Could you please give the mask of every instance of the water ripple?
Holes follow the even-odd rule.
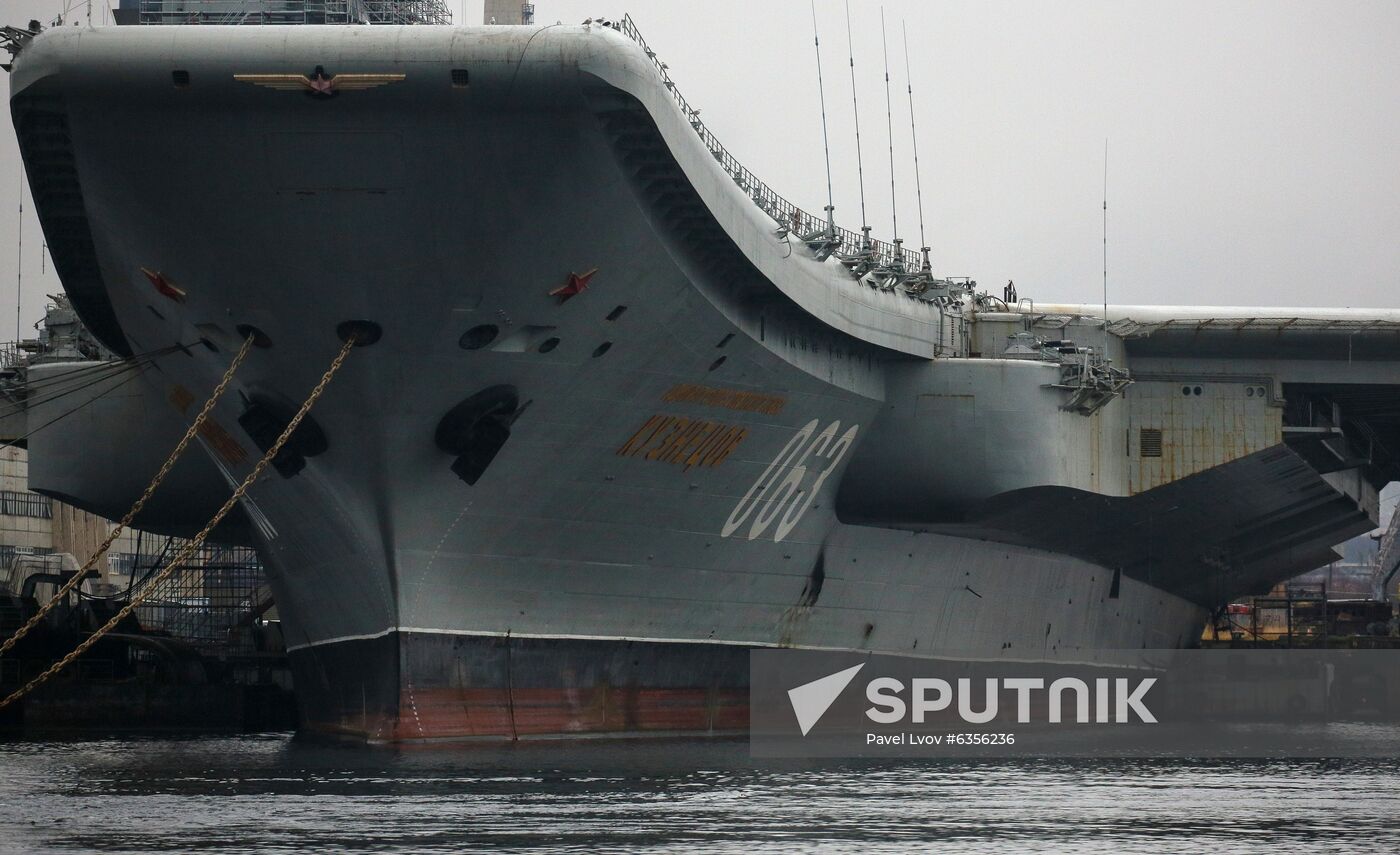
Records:
[[[1400,772],[1390,761],[985,760],[973,762],[753,761],[744,742],[600,743],[374,749],[324,746],[273,736],[0,743],[0,851],[70,853],[388,851],[409,853],[508,852],[808,853],[854,850],[866,855],[936,851],[943,853],[1158,853],[1218,850],[1234,853],[1323,852],[1373,849],[1400,829],[1395,790]]]

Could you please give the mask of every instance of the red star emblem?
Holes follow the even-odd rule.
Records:
[[[566,284],[549,292],[549,296],[556,296],[561,304],[571,298],[583,292],[588,286],[590,280],[598,272],[598,268],[594,268],[583,274],[570,273]]]
[[[144,268],[140,269],[159,293],[177,302],[184,302],[186,295],[185,291],[172,283],[160,271],[154,271]]]
[[[307,85],[310,92],[317,95],[328,96],[334,94],[335,87],[333,78],[328,78],[325,74],[323,67],[317,66],[312,76],[307,79]]]

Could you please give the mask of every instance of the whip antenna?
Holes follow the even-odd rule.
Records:
[[[911,140],[913,146],[917,199],[919,211],[919,227],[922,256],[922,268],[926,272],[931,271],[930,250],[925,237],[924,212],[922,198],[917,139],[915,124],[914,105],[912,94],[912,78],[910,74],[910,68],[907,38],[907,22],[902,22],[903,29],[904,51],[906,67],[906,78],[910,112]]]
[[[828,192],[828,203],[826,207],[827,221],[827,238],[833,237],[835,232],[834,221],[834,206],[832,186],[832,179],[828,132],[821,58],[817,20],[815,12],[815,0],[811,0],[811,9],[813,25],[821,109],[823,136]]]
[[[866,210],[863,177],[863,165],[860,140],[860,126],[858,110],[858,103],[853,55],[853,48],[849,10],[849,0],[846,0],[845,6],[848,41],[848,55],[851,77],[857,153],[863,240],[862,251],[869,249],[870,243],[870,230]]]
[[[1103,322],[1104,338],[1104,359],[1108,359],[1108,346],[1109,338],[1107,256],[1107,189],[1108,167],[1108,138],[1105,139],[1103,168],[1104,175],[1103,188],[1103,304],[1104,318]]]
[[[884,11],[881,6],[882,48],[883,46],[885,84],[887,107],[887,134],[889,145],[890,175],[891,181],[891,203],[893,236],[892,241],[896,247],[896,262],[902,257],[898,251],[901,241],[898,235],[896,182],[892,124],[892,106],[890,84],[889,61]]]
[[[24,196],[24,168],[21,162],[18,192],[18,234],[16,264],[17,279],[16,292],[16,342],[20,341],[23,337],[21,333],[22,285],[22,268]]]

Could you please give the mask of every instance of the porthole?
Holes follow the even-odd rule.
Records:
[[[459,68],[453,68],[450,73],[451,80],[453,88],[466,88],[469,84],[469,74],[467,69]]]
[[[560,339],[556,337],[551,337],[542,342],[538,347],[538,352],[543,353],[548,353],[555,349],[560,344]]]
[[[500,331],[495,324],[482,324],[474,327],[466,331],[459,339],[459,347],[468,350],[474,350],[482,348],[494,341]]]
[[[1192,394],[1196,396],[1202,396],[1202,387],[1198,386],[1192,387]]]
[[[188,88],[190,85],[190,73],[186,70],[173,70],[171,74],[173,86],[177,88]]]
[[[1184,396],[1188,396],[1191,394],[1191,390],[1189,386],[1182,386],[1182,393]]]
[[[1251,386],[1252,387],[1247,387],[1246,392],[1246,396],[1252,398],[1255,394],[1255,388]]]

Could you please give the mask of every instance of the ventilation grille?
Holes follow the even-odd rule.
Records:
[[[1141,428],[1140,433],[1140,439],[1139,446],[1141,458],[1162,458],[1162,429],[1148,428]]]

